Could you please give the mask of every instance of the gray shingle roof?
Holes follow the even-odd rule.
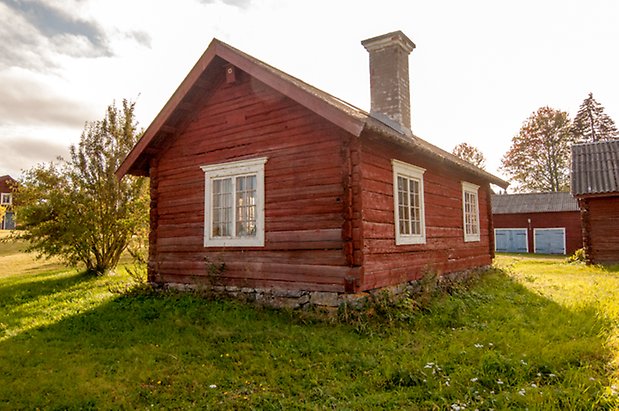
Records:
[[[508,214],[531,213],[577,211],[579,210],[576,199],[569,193],[565,192],[550,192],[548,193],[505,194],[503,195],[492,195],[492,210],[493,214]]]
[[[600,142],[581,144],[572,145],[572,175],[571,179],[572,193],[576,196],[581,195],[596,194],[619,193],[619,140],[613,140]]]

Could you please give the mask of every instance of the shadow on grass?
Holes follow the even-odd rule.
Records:
[[[15,283],[8,283],[8,285],[0,285],[0,307],[7,307],[16,304],[24,304],[44,296],[63,292],[70,288],[79,284],[93,282],[95,277],[84,272],[79,272],[75,271],[58,278],[54,272],[48,272],[37,274],[29,275],[23,278],[19,278]],[[67,269],[61,269],[62,273],[67,272]]]
[[[604,265],[603,268],[607,271],[613,273],[619,273],[619,264],[612,264],[610,265]]]
[[[359,334],[353,326],[326,320],[307,323],[297,314],[247,306],[240,303],[210,300],[191,294],[140,292],[118,297],[93,309],[0,343],[0,408],[93,409],[125,408],[298,409],[317,408],[448,409],[451,404],[465,402],[472,408],[592,409],[599,404],[608,354],[600,335],[603,325],[592,310],[571,311],[528,290],[503,274],[494,272],[470,287],[437,297],[423,312],[416,312],[406,320],[385,324],[373,320],[369,325],[375,333]],[[46,292],[86,280],[79,276],[44,285]],[[545,392],[518,396],[525,385],[529,391],[532,383]]]

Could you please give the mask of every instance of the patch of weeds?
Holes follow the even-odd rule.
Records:
[[[573,255],[569,256],[566,261],[569,263],[582,263],[582,264],[586,263],[586,256],[584,248],[579,248],[581,249],[576,250]]]
[[[435,314],[437,323],[445,327],[458,327],[461,322],[461,312],[466,305],[463,299],[468,298],[484,298],[481,294],[477,294],[472,290],[474,285],[485,271],[481,270],[469,273],[459,277],[450,277],[438,276],[435,272],[429,271],[419,280],[408,285],[400,294],[386,290],[381,290],[369,294],[362,302],[344,303],[338,308],[337,317],[339,322],[351,325],[361,334],[373,333],[372,324],[412,324],[417,316],[423,313],[428,314],[432,313],[438,300],[444,300]]]
[[[208,281],[208,285],[212,287],[219,286],[224,286],[222,277],[225,270],[225,263],[220,261],[213,261],[208,257],[204,257],[205,264],[205,268]]]
[[[419,305],[411,296],[409,292],[398,295],[385,290],[382,290],[367,296],[362,302],[349,302],[342,304],[338,307],[337,316],[338,322],[353,326],[356,331],[361,334],[372,334],[376,329],[375,324],[387,325],[399,322],[410,322],[419,310]]]
[[[427,375],[422,371],[415,368],[408,368],[401,367],[388,371],[383,384],[384,388],[388,390],[397,389],[403,387],[413,387],[422,386],[427,383]]]

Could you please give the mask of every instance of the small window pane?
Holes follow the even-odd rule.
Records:
[[[256,235],[256,175],[250,176],[242,176],[236,178],[236,236],[246,237]]]
[[[226,237],[231,236],[232,232],[232,181],[230,178],[213,180],[213,194],[213,206],[212,233],[213,237]]]

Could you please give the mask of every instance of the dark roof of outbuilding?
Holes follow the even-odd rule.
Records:
[[[577,144],[572,146],[572,168],[571,185],[572,194],[576,196],[615,194],[619,193],[619,140],[611,140],[591,143]]]
[[[492,210],[493,214],[510,214],[533,213],[562,212],[569,211],[578,211],[579,209],[576,199],[570,193],[564,192],[549,192],[547,193],[506,194],[500,195],[492,195]]]
[[[207,49],[147,129],[141,139],[132,150],[116,172],[120,179],[126,174],[146,175],[148,171],[148,159],[157,152],[164,141],[175,134],[182,119],[195,106],[196,96],[209,91],[216,79],[221,67],[231,64],[354,135],[358,137],[365,130],[371,130],[405,148],[418,150],[437,160],[445,162],[503,188],[508,186],[507,182],[463,160],[400,128],[396,123],[377,118],[366,112],[267,64],[217,39],[213,39]]]

